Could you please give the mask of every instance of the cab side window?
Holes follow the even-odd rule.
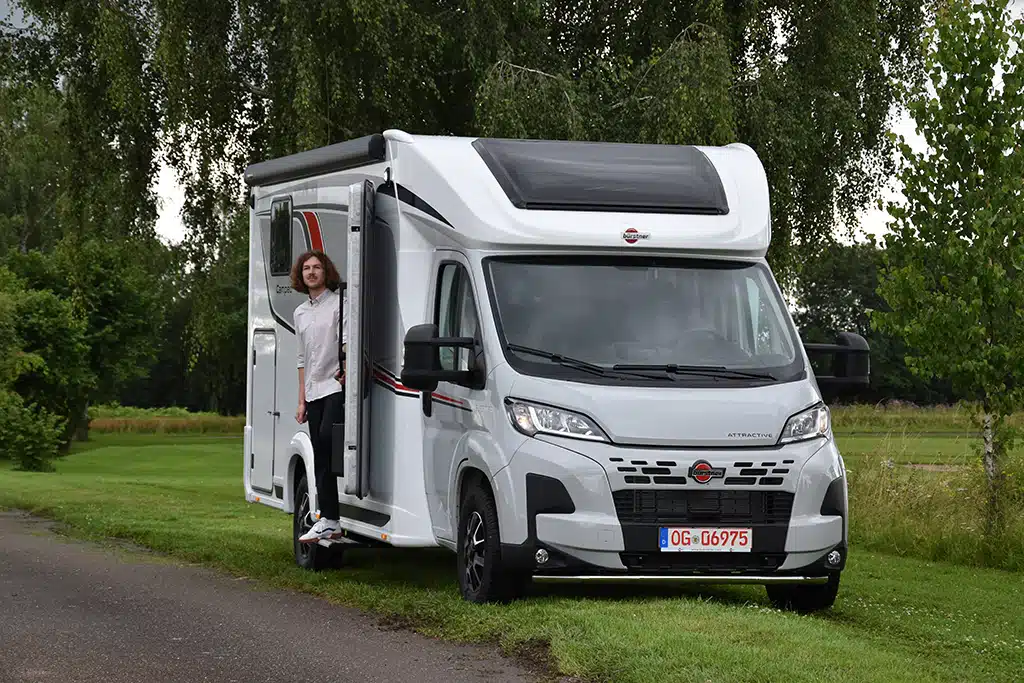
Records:
[[[453,262],[441,265],[435,312],[435,321],[438,326],[438,334],[443,337],[469,337],[478,338],[478,322],[476,306],[469,275],[462,265]],[[442,370],[468,370],[471,351],[467,349],[440,348],[440,359]]]

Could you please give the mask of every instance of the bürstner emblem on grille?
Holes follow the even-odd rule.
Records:
[[[697,482],[703,484],[708,483],[711,479],[724,477],[725,472],[725,468],[715,468],[708,462],[704,460],[699,460],[692,464],[688,471],[689,476]]]

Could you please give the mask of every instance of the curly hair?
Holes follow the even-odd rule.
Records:
[[[291,270],[290,276],[292,289],[308,295],[309,290],[302,277],[302,268],[304,263],[311,258],[317,258],[322,264],[325,274],[325,286],[332,291],[337,291],[341,283],[341,278],[333,262],[324,252],[317,250],[309,250],[298,257]]]

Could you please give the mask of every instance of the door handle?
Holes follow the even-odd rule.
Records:
[[[273,416],[278,417],[280,416],[280,412],[274,411],[267,411],[267,414],[269,414]]]

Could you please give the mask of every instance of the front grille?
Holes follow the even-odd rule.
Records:
[[[794,495],[790,492],[776,491],[744,490],[629,489],[612,492],[619,523],[647,525],[671,524],[788,524],[791,514]]]
[[[714,574],[741,573],[756,573],[776,570],[785,561],[785,553],[733,553],[727,552],[673,553],[651,552],[624,552],[619,555],[628,570],[655,574],[685,572],[691,574],[697,573]]]

